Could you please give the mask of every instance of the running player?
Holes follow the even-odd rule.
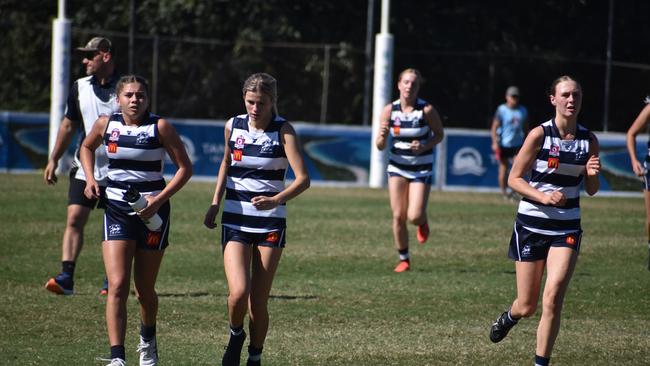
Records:
[[[582,236],[580,206],[580,188],[583,183],[587,194],[594,195],[599,189],[599,173],[601,165],[598,157],[599,147],[596,136],[577,122],[582,100],[582,90],[580,84],[567,75],[553,81],[549,94],[551,104],[555,107],[555,117],[531,130],[513,164],[508,181],[510,187],[523,197],[520,202],[512,236],[510,242],[509,257],[515,261],[517,296],[510,308],[499,316],[491,327],[490,338],[495,343],[501,341],[521,318],[532,316],[536,310],[545,268],[547,273],[542,300],[542,314],[538,327],[535,366],[548,366],[555,340],[559,332],[561,311],[565,294],[577,261]],[[524,177],[531,177],[529,182]]]
[[[636,175],[644,178],[644,198],[646,210],[646,233],[648,237],[648,247],[649,251],[648,270],[650,270],[650,175],[649,171],[650,157],[650,139],[648,142],[648,148],[643,165],[638,159],[636,153],[636,136],[646,128],[650,122],[650,95],[645,99],[646,105],[641,111],[627,132],[627,147],[633,171]]]
[[[419,70],[410,68],[400,72],[397,85],[400,95],[399,99],[385,106],[380,117],[380,131],[375,142],[379,150],[386,148],[390,137],[389,163],[387,168],[394,243],[399,255],[399,262],[393,271],[401,273],[410,269],[410,262],[407,221],[417,226],[417,239],[422,244],[428,239],[429,229],[426,208],[432,180],[433,168],[433,147],[443,140],[444,134],[441,120],[435,108],[427,102],[417,97],[422,80]]]

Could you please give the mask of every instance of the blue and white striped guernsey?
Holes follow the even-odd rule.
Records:
[[[581,230],[580,218],[581,219],[579,202],[581,185],[584,177],[585,167],[589,157],[590,131],[578,124],[575,140],[561,140],[559,132],[553,119],[541,124],[544,132],[543,144],[537,155],[535,162],[531,171],[529,185],[543,192],[549,192],[560,190],[566,197],[566,205],[562,207],[545,205],[524,197],[520,202],[516,219],[517,223],[533,232],[548,235],[562,235]]]
[[[231,151],[231,164],[228,170],[226,185],[226,192],[223,209],[222,220],[223,225],[236,230],[255,233],[263,233],[280,230],[286,228],[286,205],[282,204],[271,210],[258,210],[251,204],[251,199],[256,196],[273,196],[284,189],[284,182],[288,161],[281,141],[280,130],[286,119],[275,115],[265,131],[251,131],[248,124],[249,116],[245,114],[230,119],[225,127],[230,128],[231,132],[228,143]]]
[[[145,122],[138,126],[126,126],[121,113],[116,113],[111,116],[107,125],[103,140],[108,157],[108,185],[106,191],[108,200],[124,202],[122,193],[131,185],[143,194],[158,194],[165,186],[163,175],[163,165],[166,152],[159,140],[157,122],[161,118],[151,113]]]
[[[432,175],[433,153],[433,149],[428,150],[416,156],[411,150],[411,142],[414,140],[419,140],[421,144],[425,144],[433,137],[433,133],[424,117],[424,108],[429,104],[425,101],[418,98],[412,112],[406,113],[401,110],[401,105],[399,100],[393,101],[390,120],[391,147],[389,153],[388,173],[394,173],[409,179],[420,178]]]

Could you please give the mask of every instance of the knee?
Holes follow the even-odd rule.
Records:
[[[129,280],[109,280],[109,288],[108,297],[121,301],[125,301],[128,297],[129,293]]]
[[[248,301],[249,293],[247,289],[241,288],[243,289],[238,289],[230,290],[228,297],[228,301],[230,305],[235,307],[246,306],[246,305]]]
[[[401,224],[405,223],[407,219],[406,215],[402,212],[393,212],[392,218],[394,224]]]
[[[78,214],[73,214],[68,216],[67,220],[67,224],[68,228],[75,230],[79,232],[83,231],[84,226],[86,221],[84,217],[82,215]]]
[[[419,213],[409,213],[408,216],[408,222],[411,224],[415,225],[419,225],[423,222],[425,217],[423,213],[417,212]]]
[[[561,310],[562,306],[562,301],[559,296],[551,294],[545,294],[543,301],[543,312],[546,316],[550,316],[558,314]]]
[[[157,294],[154,288],[150,288],[152,289],[136,289],[135,294],[135,295],[137,299],[141,305],[145,306],[153,304],[157,302]]]
[[[262,315],[263,314],[267,313],[267,310],[268,298],[261,299],[253,296],[251,296],[249,303],[249,307],[252,314]]]

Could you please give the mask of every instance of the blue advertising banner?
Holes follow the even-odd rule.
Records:
[[[321,125],[293,122],[302,147],[306,166],[313,182],[322,184],[367,186],[368,180],[371,139],[370,127],[354,127],[335,125]],[[434,188],[446,190],[498,191],[497,174],[498,166],[492,151],[489,131],[446,129],[444,141],[436,148],[434,162]],[[44,113],[23,113],[0,111],[0,171],[11,172],[30,172],[43,169],[47,163],[48,151],[49,116]],[[169,119],[179,133],[193,164],[194,180],[215,180],[224,153],[224,131],[225,121],[174,119]],[[613,133],[597,133],[601,151],[600,156],[603,167],[601,173],[601,192],[613,194],[640,194],[641,182],[632,172],[626,148],[625,135]],[[647,137],[639,137],[637,141],[637,152],[642,162],[647,150]],[[173,174],[175,167],[167,160],[164,173]],[[76,143],[72,143],[69,149],[69,156],[73,153]],[[293,178],[293,173],[288,171],[288,179]]]

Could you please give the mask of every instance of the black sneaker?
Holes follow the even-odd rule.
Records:
[[[222,359],[222,366],[240,366],[240,357],[242,348],[246,337],[246,333],[242,330],[241,334],[237,335],[230,335],[230,338],[228,344],[225,348],[225,352]]]
[[[517,321],[511,321],[508,317],[508,312],[506,311],[501,314],[495,321],[491,326],[490,335],[490,340],[495,343],[499,342],[506,337],[508,333],[513,326],[517,324]]]

